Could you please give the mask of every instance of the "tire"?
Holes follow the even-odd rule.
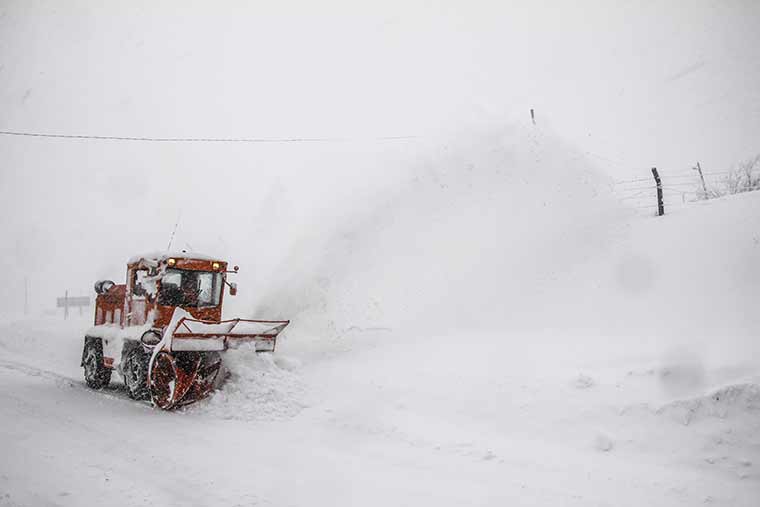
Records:
[[[178,377],[177,365],[173,356],[166,352],[159,352],[156,357],[152,367],[149,381],[150,397],[154,405],[162,409],[167,410],[172,409],[176,401],[174,391]]]
[[[148,387],[148,368],[150,356],[142,350],[142,347],[134,347],[127,355],[122,365],[122,370],[125,384],[129,396],[134,399],[139,400],[145,400],[150,399],[150,393]]]
[[[103,357],[102,342],[98,339],[86,339],[83,354],[83,362],[85,380],[88,386],[93,389],[101,389],[109,385],[112,373],[111,369],[105,367]]]

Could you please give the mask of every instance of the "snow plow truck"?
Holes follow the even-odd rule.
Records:
[[[150,254],[133,257],[127,263],[126,284],[116,284],[109,279],[95,282],[96,300],[94,326],[85,333],[81,364],[87,385],[95,390],[108,386],[114,369],[123,377],[129,397],[140,400],[149,400],[160,409],[170,409],[191,403],[207,396],[221,380],[222,352],[246,344],[260,352],[273,352],[279,334],[290,322],[240,319],[222,320],[222,304],[226,286],[233,297],[237,291],[236,283],[227,281],[227,276],[238,272],[238,266],[229,271],[227,262],[206,256],[183,252]]]

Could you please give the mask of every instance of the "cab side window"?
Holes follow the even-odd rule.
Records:
[[[132,296],[139,298],[145,298],[148,292],[147,287],[147,283],[146,279],[148,276],[148,271],[143,269],[139,270],[135,270],[134,275],[132,286]]]

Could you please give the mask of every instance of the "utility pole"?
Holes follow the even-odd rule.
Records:
[[[535,120],[534,109],[531,108],[530,110],[531,118],[533,125],[537,124],[536,123]]]
[[[707,190],[700,163],[698,161],[696,167],[691,168],[698,171],[701,181],[704,193],[704,196],[706,200],[707,198]]]

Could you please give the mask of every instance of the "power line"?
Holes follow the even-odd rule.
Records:
[[[114,136],[92,135],[75,135],[9,131],[0,131],[0,135],[48,138],[94,140],[127,141],[160,142],[205,142],[220,143],[224,142],[241,143],[288,143],[311,142],[335,142],[348,141],[351,139],[345,138],[300,138],[296,137],[292,138],[167,138],[145,137]],[[417,136],[380,136],[382,137],[367,138],[367,140],[380,141],[409,140],[417,138]]]

